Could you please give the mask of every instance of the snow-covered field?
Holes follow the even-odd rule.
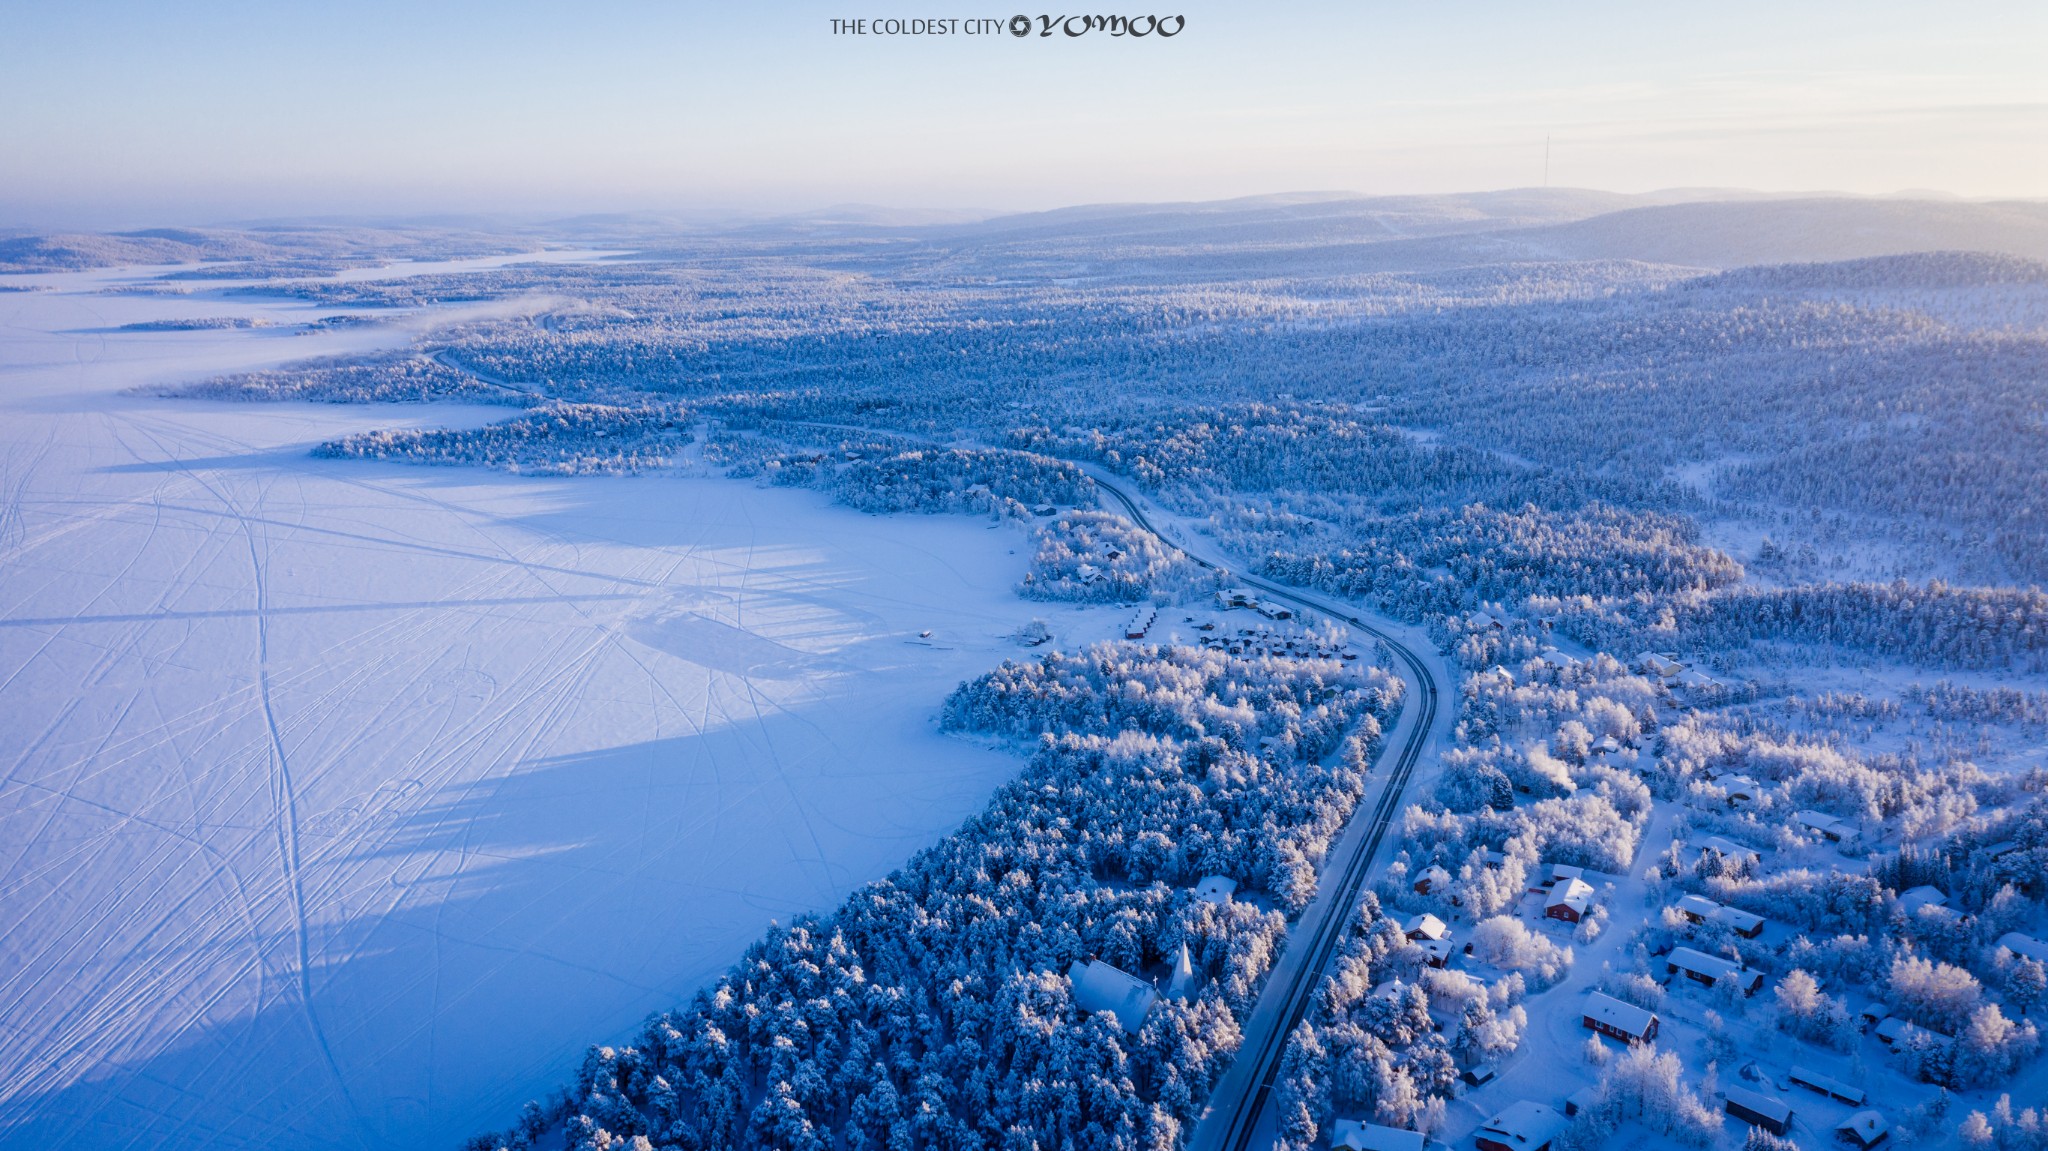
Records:
[[[823,495],[706,478],[548,479],[310,459],[312,443],[375,426],[483,421],[501,411],[210,404],[123,396],[122,389],[398,340],[382,328],[296,337],[275,329],[114,333],[120,323],[186,316],[263,316],[288,325],[321,313],[262,301],[99,295],[120,273],[23,278],[56,290],[0,294],[0,910],[0,1143],[10,1147],[448,1147],[566,1078],[584,1045],[687,995],[776,918],[830,906],[979,808],[1016,759],[938,734],[931,718],[947,690],[1017,650],[1000,638],[1033,612],[1011,594],[1028,558],[1019,533],[961,517],[869,517],[827,504]]]

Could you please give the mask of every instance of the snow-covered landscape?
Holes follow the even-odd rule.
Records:
[[[871,518],[809,494],[710,478],[551,480],[313,459],[313,443],[388,423],[470,426],[502,412],[438,404],[408,409],[196,403],[124,396],[126,387],[389,342],[389,332],[272,335],[325,314],[279,303],[206,305],[275,327],[139,334],[113,328],[195,311],[181,299],[99,295],[128,274],[66,273],[29,279],[36,291],[0,295],[0,436],[5,442],[0,679],[4,844],[0,1123],[8,1146],[189,1147],[452,1146],[545,1090],[596,1032],[620,1031],[719,973],[770,920],[833,904],[977,810],[1015,767],[1008,755],[938,734],[932,714],[952,686],[1016,649],[1006,637],[1032,614],[1012,593],[1025,544],[1018,534],[955,518]],[[1106,636],[1125,612],[1060,615],[1061,635]]]
[[[1641,203],[1564,190],[1450,199],[1299,198],[1117,208],[950,224],[669,230],[646,221],[569,221],[553,232],[306,236],[42,237],[16,245],[1,298],[0,741],[5,748],[0,1142],[9,1146],[940,1149],[1812,1148],[1853,1142],[2037,1151],[2048,1075],[2033,1011],[2048,1005],[2048,598],[2044,598],[2048,217],[2037,205],[1739,199]]]

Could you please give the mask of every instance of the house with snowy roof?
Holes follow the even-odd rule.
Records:
[[[2031,958],[2048,965],[2048,943],[2020,932],[2008,932],[1998,938],[1997,946],[2024,958]]]
[[[1722,690],[1725,686],[1723,682],[1712,676],[1698,670],[1689,668],[1681,672],[1675,679],[1676,685],[1682,690],[1697,695],[1708,695]]]
[[[1572,923],[1579,923],[1591,907],[1595,890],[1582,879],[1572,878],[1553,885],[1552,889],[1546,900],[1544,913],[1546,917]]]
[[[1718,905],[1713,917],[1714,921],[1724,924],[1738,935],[1747,938],[1755,938],[1760,935],[1766,922],[1765,918],[1756,914],[1726,905]]]
[[[1432,914],[1425,913],[1409,918],[1403,925],[1403,933],[1409,940],[1442,940],[1448,938],[1450,930],[1446,923]]]
[[[1451,874],[1440,865],[1432,864],[1422,870],[1417,876],[1412,886],[1414,891],[1421,895],[1444,889],[1451,881]]]
[[[1689,947],[1676,947],[1666,956],[1667,976],[1681,976],[1710,988],[1724,980],[1731,980],[1740,984],[1745,994],[1751,993],[1761,986],[1763,974],[1745,968],[1740,962],[1720,956],[1710,955]]]
[[[1761,855],[1758,850],[1736,842],[1721,836],[1706,836],[1690,847],[1692,860],[1696,862],[1706,851],[1712,850],[1720,854],[1723,858],[1737,861],[1746,860],[1753,865],[1761,861]]]
[[[1724,1090],[1725,1109],[1726,1113],[1754,1127],[1760,1127],[1771,1134],[1783,1136],[1790,1130],[1794,1110],[1782,1101],[1738,1086],[1730,1086]]]
[[[1726,775],[1715,781],[1725,793],[1725,802],[1732,807],[1756,802],[1763,793],[1763,788],[1752,778],[1741,775]]]
[[[1629,1043],[1644,1043],[1654,1039],[1660,1026],[1658,1017],[1647,1009],[1596,991],[1589,994],[1582,1012],[1582,1023],[1585,1028]]]
[[[1825,1075],[1794,1063],[1791,1070],[1786,1072],[1786,1078],[1802,1088],[1856,1108],[1864,1105],[1864,1089],[1856,1088],[1830,1075]]]
[[[1719,908],[1719,904],[1703,896],[1695,894],[1688,894],[1680,899],[1674,906],[1688,921],[1697,924],[1708,922]]]
[[[1422,1133],[1355,1120],[1335,1119],[1331,1129],[1330,1144],[1332,1149],[1347,1148],[1351,1151],[1424,1151],[1425,1139]]]
[[[1944,908],[1948,898],[1945,893],[1930,885],[1919,885],[1899,893],[1898,900],[1901,910],[1910,916],[1924,907]]]
[[[1660,653],[1644,652],[1637,657],[1636,668],[1644,674],[1667,680],[1676,677],[1685,670],[1685,665],[1676,659]]]
[[[1834,1078],[1794,1064],[1788,1071],[1789,1082],[1851,1106],[1861,1107],[1866,1097],[1862,1089],[1844,1083]]]
[[[1866,1151],[1886,1141],[1889,1133],[1888,1123],[1879,1112],[1872,1110],[1862,1110],[1851,1115],[1836,1126],[1837,1139]]]
[[[1830,842],[1839,843],[1853,843],[1858,835],[1855,825],[1827,813],[1807,810],[1793,812],[1793,824],[1819,834]]]
[[[1567,1126],[1566,1118],[1551,1107],[1525,1100],[1511,1105],[1488,1120],[1476,1133],[1475,1140],[1479,1151],[1546,1151]]]

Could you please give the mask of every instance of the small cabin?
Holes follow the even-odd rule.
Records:
[[[1760,935],[1766,922],[1764,918],[1753,913],[1725,905],[1720,905],[1716,911],[1715,920],[1726,925],[1739,936],[1754,939]]]
[[[1835,1129],[1838,1140],[1865,1151],[1884,1143],[1888,1137],[1888,1123],[1879,1112],[1872,1110],[1864,1110],[1854,1113],[1837,1125]]]
[[[1899,894],[1898,899],[1900,909],[1910,916],[1925,907],[1945,908],[1948,898],[1945,893],[1930,885],[1922,885],[1907,889]]]
[[[1709,921],[1720,908],[1718,903],[1696,894],[1690,894],[1681,898],[1674,907],[1689,921],[1696,924],[1703,924]]]
[[[1761,1128],[1773,1135],[1783,1136],[1789,1131],[1793,1117],[1793,1109],[1780,1100],[1736,1086],[1730,1086],[1724,1092],[1726,1113],[1752,1126]]]
[[[1513,1104],[1488,1120],[1476,1133],[1475,1140],[1479,1151],[1546,1151],[1567,1126],[1567,1118],[1549,1106],[1525,1100]]]
[[[2023,958],[2031,958],[2048,965],[2048,943],[2020,932],[2008,932],[1998,938],[1997,946]]]
[[[1745,994],[1753,993],[1763,983],[1763,974],[1746,969],[1740,962],[1719,956],[1709,955],[1692,948],[1676,947],[1666,956],[1667,974],[1671,976],[1683,975],[1688,979],[1711,988],[1723,980],[1731,980],[1740,984]]]
[[[1413,890],[1419,894],[1425,894],[1444,889],[1451,881],[1450,873],[1440,865],[1432,864],[1420,871],[1412,885]]]
[[[1831,1077],[1794,1065],[1787,1074],[1791,1083],[1851,1106],[1861,1107],[1865,1100],[1865,1093],[1862,1089],[1853,1087]]]
[[[1432,914],[1424,913],[1410,918],[1403,925],[1403,933],[1409,940],[1444,940],[1449,937],[1450,929],[1444,921]]]
[[[1746,862],[1752,866],[1761,862],[1761,854],[1758,850],[1735,842],[1720,836],[1710,836],[1702,839],[1691,848],[1690,858],[1694,864],[1710,850],[1716,852],[1724,859],[1739,863]]]
[[[1342,1147],[1354,1151],[1424,1151],[1425,1139],[1422,1133],[1355,1120],[1339,1118],[1331,1126],[1330,1145],[1333,1151]]]
[[[1796,825],[1818,834],[1831,843],[1843,843],[1854,842],[1858,835],[1855,826],[1839,818],[1822,812],[1802,810],[1793,813],[1793,821]]]
[[[1628,1043],[1644,1043],[1655,1039],[1659,1026],[1659,1018],[1649,1010],[1599,992],[1590,993],[1582,1013],[1582,1023],[1585,1028]]]
[[[1637,657],[1636,668],[1644,674],[1667,680],[1676,677],[1685,670],[1685,665],[1676,659],[1660,653],[1645,652]]]

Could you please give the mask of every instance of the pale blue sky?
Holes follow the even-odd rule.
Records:
[[[843,4],[547,3],[0,2],[0,224],[128,225],[313,213],[562,212],[634,209],[794,210],[853,201],[912,207],[1023,209],[1105,200],[1210,198],[1286,190],[1453,191],[1541,184],[1544,136],[1552,137],[1551,183],[1631,192],[1687,185],[1868,192],[1934,188],[1972,197],[2048,197],[2048,3],[2025,2],[1505,3],[1156,4],[1152,11],[1187,14],[1186,32],[1172,41],[846,38],[830,35],[830,16],[1008,16],[1019,9],[939,1],[846,0]]]

